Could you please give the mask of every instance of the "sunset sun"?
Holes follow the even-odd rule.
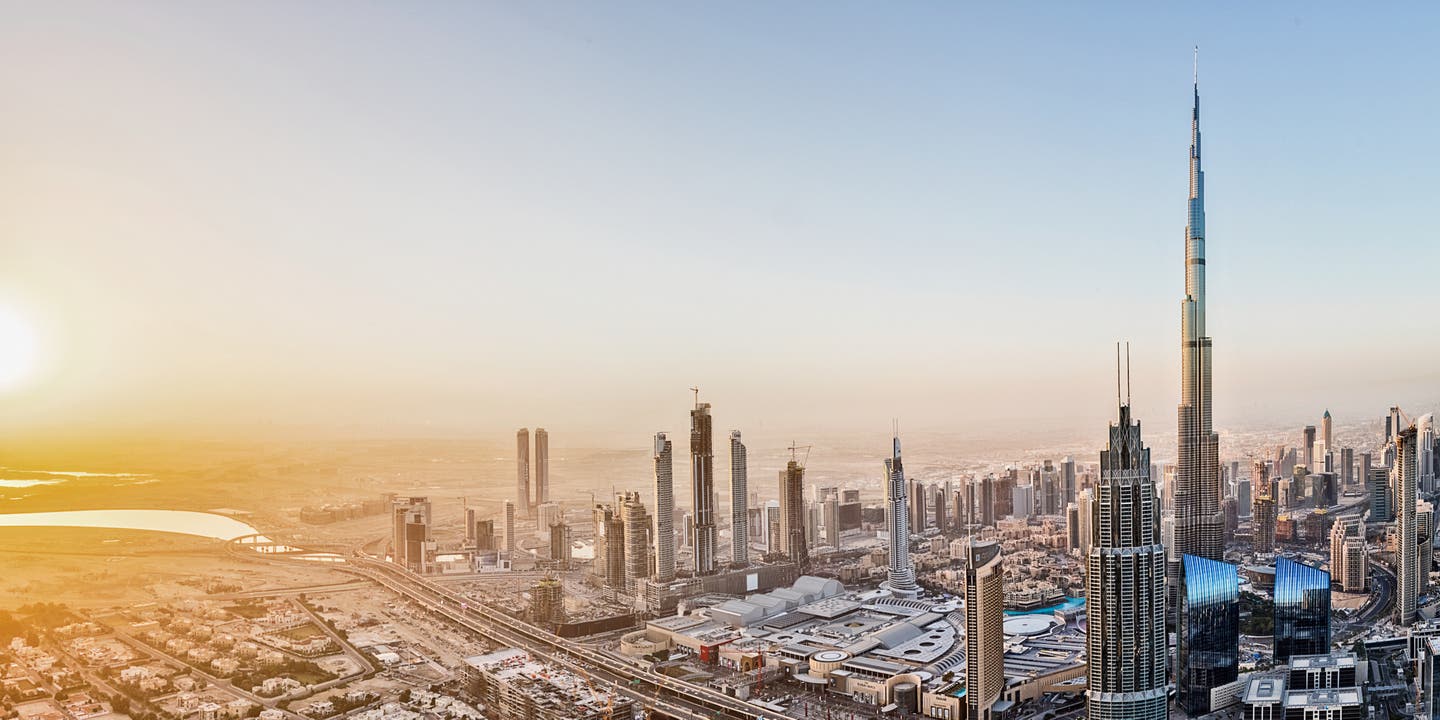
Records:
[[[37,351],[37,345],[35,333],[26,319],[12,307],[0,305],[0,392],[13,389],[25,382],[34,373]]]

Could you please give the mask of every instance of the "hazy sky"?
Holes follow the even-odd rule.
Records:
[[[1406,8],[1295,3],[1172,6],[1062,3],[54,3],[0,1],[0,298],[41,336],[38,372],[0,398],[4,426],[327,427],[494,432],[543,424],[559,436],[684,431],[691,383],[716,405],[716,426],[781,431],[906,427],[963,432],[1078,429],[1098,437],[1113,408],[1113,341],[1133,342],[1136,406],[1150,433],[1174,433],[1192,46],[1199,44],[1208,188],[1209,328],[1215,339],[1216,425],[1316,418],[1325,405],[1352,416],[1440,400],[1435,188],[1440,187],[1435,5]]]

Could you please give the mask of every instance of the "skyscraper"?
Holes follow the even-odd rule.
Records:
[[[1274,553],[1276,528],[1278,519],[1278,508],[1276,502],[1267,494],[1255,496],[1252,506],[1253,539],[1252,546],[1255,553]]]
[[[1218,459],[1218,436],[1212,429],[1211,340],[1206,331],[1204,175],[1201,162],[1200,107],[1197,72],[1193,93],[1188,212],[1188,221],[1185,233],[1186,253],[1185,296],[1182,305],[1182,397],[1178,412],[1178,454],[1174,495],[1176,556],[1191,555],[1215,561],[1223,560],[1224,537],[1220,509],[1220,482]]]
[[[1395,434],[1395,465],[1393,469],[1395,481],[1394,500],[1396,519],[1396,562],[1397,568],[1396,623],[1402,626],[1408,626],[1416,619],[1417,599],[1420,591],[1417,512],[1416,457],[1415,447],[1417,435],[1416,426],[1412,426]]]
[[[514,502],[506,500],[503,508],[505,537],[504,542],[505,550],[507,554],[513,554],[517,548],[517,542],[515,522],[516,516],[516,506]]]
[[[1436,491],[1436,479],[1437,473],[1436,462],[1434,418],[1432,414],[1424,414],[1416,420],[1417,437],[1415,449],[1416,453],[1416,465],[1417,487],[1421,492],[1432,493]]]
[[[393,535],[392,558],[395,563],[417,573],[430,572],[436,546],[431,537],[432,505],[427,497],[401,497],[395,499],[392,505]]]
[[[884,461],[885,472],[887,480],[887,499],[889,528],[889,574],[884,587],[896,596],[914,598],[919,594],[914,568],[909,558],[909,531],[907,499],[907,486],[902,464],[900,441],[897,434],[893,437],[892,456]]]
[[[656,564],[655,579],[659,582],[669,582],[675,578],[675,546],[672,442],[667,439],[666,433],[661,432],[654,435],[654,451],[653,455],[655,492],[655,550]]]
[[[1086,591],[1089,620],[1087,638],[1088,670],[1087,713],[1092,720],[1138,720],[1167,718],[1167,665],[1168,643],[1165,622],[1165,582],[1166,556],[1160,533],[1160,508],[1150,470],[1150,450],[1143,445],[1140,422],[1131,420],[1129,404],[1121,404],[1118,423],[1109,427],[1109,446],[1100,455],[1100,480],[1092,503],[1082,492],[1083,504],[1090,506]]]
[[[716,572],[716,550],[717,534],[714,517],[715,497],[713,468],[712,421],[709,403],[701,403],[697,402],[691,414],[690,448],[693,510],[695,519],[695,528],[693,548],[696,575],[710,575]]]
[[[734,563],[740,566],[748,565],[748,544],[749,530],[748,526],[747,485],[748,462],[746,448],[742,441],[740,430],[734,430],[730,435],[731,469],[732,555]]]
[[[537,507],[549,501],[548,448],[548,432],[543,428],[537,428],[534,435],[535,446],[534,453],[535,504]]]
[[[1314,452],[1316,437],[1316,428],[1312,425],[1308,425],[1303,428],[1301,453],[1303,458],[1302,463],[1309,469],[1315,469],[1314,461],[1315,457]]]
[[[1238,677],[1239,611],[1239,578],[1236,566],[1187,554],[1182,557],[1183,570],[1179,596],[1177,635],[1177,703],[1192,717],[1210,712],[1211,689],[1234,682]]]
[[[628,492],[617,499],[624,525],[625,551],[625,590],[630,593],[636,593],[641,589],[643,581],[650,577],[651,518],[638,493]]]
[[[1330,573],[1283,557],[1277,560],[1274,601],[1274,660],[1278,663],[1287,663],[1292,655],[1309,655],[1329,652],[1331,635],[1330,628],[1331,597],[1330,592]]]
[[[517,480],[516,503],[522,516],[530,516],[530,438],[528,428],[522,428],[517,431]]]
[[[972,536],[966,547],[964,591],[965,595],[966,689],[967,718],[971,720],[991,720],[993,706],[1005,688],[1004,660],[1005,640],[1003,629],[1003,570],[1000,544],[995,541],[976,541]]]
[[[1333,449],[1333,431],[1332,418],[1330,412],[1327,408],[1322,416],[1320,437],[1327,449]]]
[[[787,464],[786,469],[779,472],[780,530],[783,553],[803,571],[808,567],[808,548],[806,528],[807,509],[803,498],[803,486],[804,468],[793,458]]]

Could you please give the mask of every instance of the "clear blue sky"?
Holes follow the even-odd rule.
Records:
[[[702,385],[722,427],[885,429],[893,415],[927,429],[1088,429],[1110,416],[1113,340],[1134,342],[1136,406],[1154,432],[1170,432],[1176,399],[1192,45],[1199,44],[1218,425],[1309,419],[1328,405],[1352,416],[1436,401],[1440,344],[1435,244],[1437,11],[1433,5],[962,3],[27,3],[0,1],[0,298],[32,318],[44,342],[40,373],[13,393],[6,422],[331,424],[487,430],[541,424],[559,432],[633,434],[683,427],[688,384]]]

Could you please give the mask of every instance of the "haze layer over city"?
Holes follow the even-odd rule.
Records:
[[[1439,184],[1433,7],[758,4],[0,3],[0,541],[0,719],[685,720],[878,717],[995,720],[1440,717],[1440,578],[1433,577],[1440,497],[1440,294],[1427,211]]]

